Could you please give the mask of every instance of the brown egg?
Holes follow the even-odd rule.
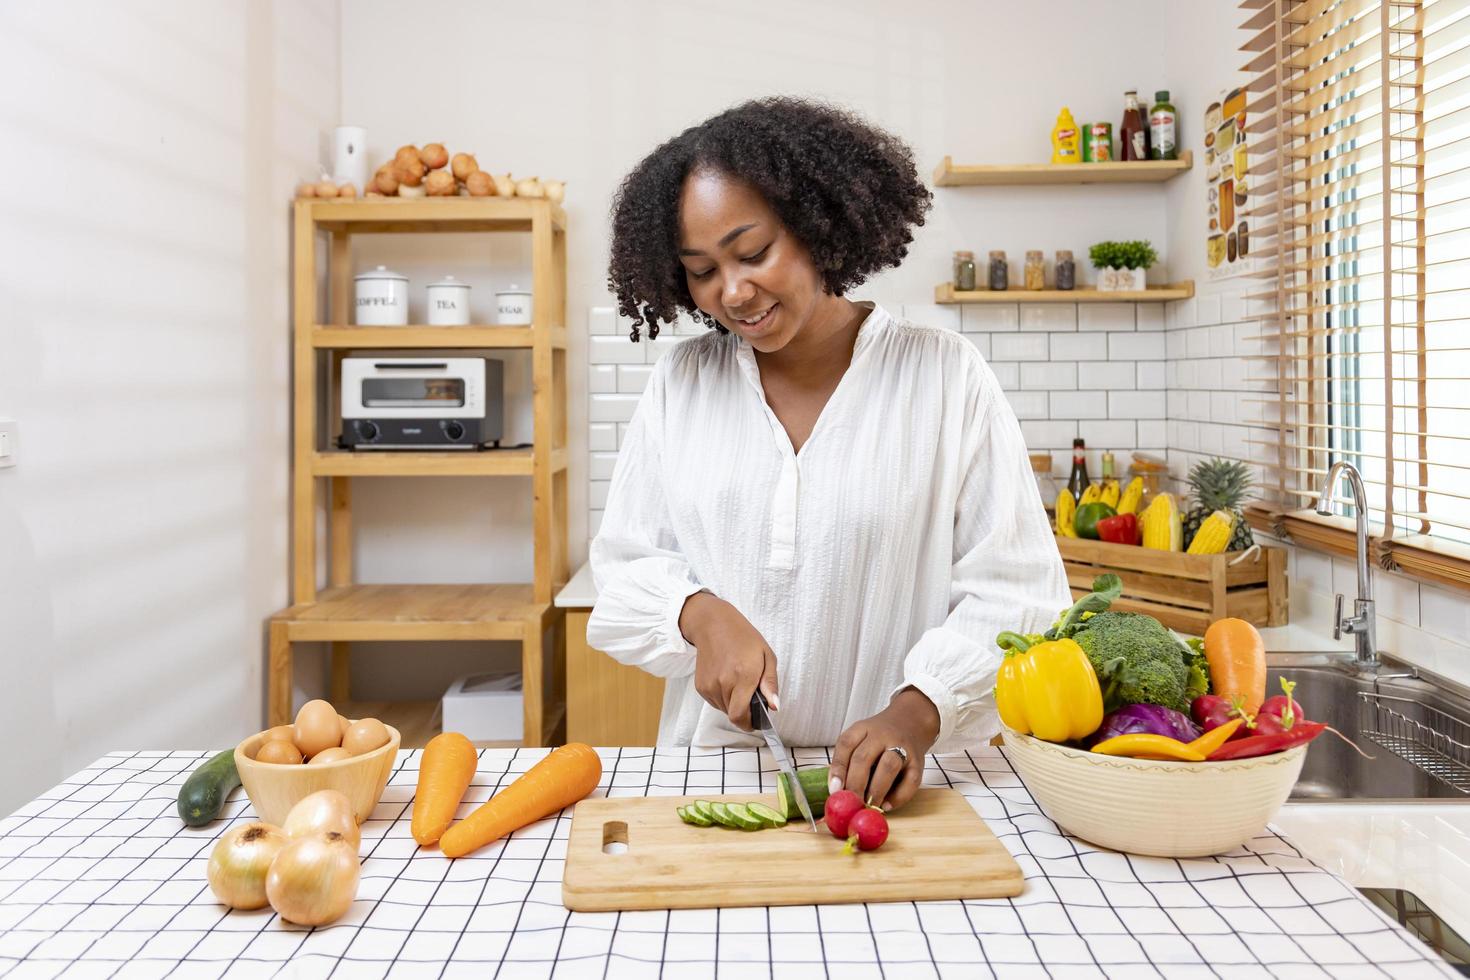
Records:
[[[440,143],[431,143],[425,145],[418,153],[420,159],[431,171],[445,166],[449,160],[446,148]]]
[[[342,715],[338,714],[339,727],[341,735],[345,736],[348,730],[352,726],[353,722]]]
[[[264,737],[263,741],[281,740],[294,741],[294,725],[283,725],[275,726],[262,733]]]
[[[338,721],[338,714],[329,702],[318,699],[307,702],[298,713],[295,724],[293,742],[305,757],[310,758],[325,749],[340,745],[342,735]]]
[[[338,194],[338,186],[330,180],[324,178],[316,183],[315,188],[316,197],[327,198],[335,198]]]
[[[339,186],[338,191],[338,197],[350,199],[357,197],[358,191],[355,184],[348,182]]]
[[[354,755],[361,755],[386,745],[390,740],[390,736],[385,725],[380,720],[373,718],[364,718],[354,723],[343,737],[342,747]]]
[[[308,765],[318,765],[350,758],[353,754],[339,746],[326,749],[311,757]]]
[[[303,760],[302,754],[292,742],[282,739],[278,739],[265,742],[256,753],[256,761],[263,763],[276,764],[301,764]]]

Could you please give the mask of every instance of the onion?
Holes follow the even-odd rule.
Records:
[[[510,174],[508,173],[503,176],[497,175],[492,175],[497,195],[504,197],[511,197],[515,195],[515,183]]]
[[[415,186],[405,183],[401,183],[397,193],[399,197],[406,198],[422,198],[426,196],[426,191],[422,184]]]
[[[545,191],[539,179],[533,177],[517,181],[515,185],[515,196],[529,198],[540,198],[545,196]]]
[[[379,193],[386,195],[392,195],[397,193],[400,182],[395,171],[390,166],[381,169],[375,174],[373,185]]]
[[[338,194],[338,186],[329,179],[323,178],[316,183],[315,188],[316,196],[323,198],[335,198]]]
[[[355,184],[348,182],[339,186],[337,194],[339,198],[345,198],[349,199],[357,197],[358,192]]]
[[[431,143],[425,145],[418,153],[419,159],[428,169],[433,170],[444,167],[449,162],[449,158],[446,148],[440,143]]]
[[[294,923],[310,926],[325,925],[341,917],[350,907],[356,894],[360,873],[357,851],[345,837],[335,831],[292,839],[281,849],[270,866],[265,887],[269,903],[282,918]]]
[[[469,195],[481,197],[486,196],[493,196],[496,192],[495,185],[491,175],[478,170],[469,174],[465,179],[465,186]]]
[[[452,174],[444,170],[434,170],[428,174],[423,185],[430,196],[451,196],[455,193],[456,181]]]
[[[469,177],[474,173],[479,171],[478,163],[473,155],[461,152],[454,155],[450,162],[451,171],[456,179],[467,182]]]
[[[560,204],[564,200],[565,182],[558,180],[548,180],[543,183],[545,197],[555,203]]]
[[[277,855],[290,840],[281,828],[262,822],[252,822],[228,831],[214,847],[208,863],[207,877],[212,892],[224,904],[234,909],[249,910],[264,908],[267,903],[266,882],[268,871]]]
[[[349,799],[338,790],[325,789],[309,794],[294,805],[289,812],[282,828],[290,838],[299,838],[331,832],[337,833],[349,842],[355,851],[360,844],[360,830]]]
[[[316,186],[314,181],[303,181],[297,185],[295,196],[298,198],[311,198],[316,196]]]
[[[422,165],[412,166],[400,162],[394,165],[393,174],[399,180],[400,184],[416,187],[422,183],[423,172]]]

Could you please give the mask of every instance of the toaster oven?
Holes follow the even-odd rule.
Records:
[[[422,449],[472,450],[498,446],[503,434],[503,362],[481,357],[343,357],[341,364],[340,399],[342,426],[339,445],[353,450]]]

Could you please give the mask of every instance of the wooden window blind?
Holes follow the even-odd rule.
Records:
[[[1376,560],[1383,566],[1470,590],[1470,0],[1244,0],[1251,38],[1247,111],[1250,146],[1247,209],[1262,228],[1253,234],[1253,253],[1262,257],[1248,297],[1262,350],[1246,371],[1271,391],[1254,399],[1263,436],[1253,441],[1253,457],[1266,470],[1266,505],[1254,516],[1301,543],[1351,555],[1352,501],[1335,487],[1337,517],[1319,518],[1311,508],[1331,463],[1344,458],[1359,466],[1367,486]]]

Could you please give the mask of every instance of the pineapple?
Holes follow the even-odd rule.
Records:
[[[1184,547],[1188,548],[1201,526],[1216,510],[1223,510],[1235,516],[1234,528],[1224,550],[1237,551],[1249,548],[1254,542],[1252,531],[1241,510],[1241,505],[1250,490],[1250,474],[1248,466],[1240,461],[1216,458],[1198,463],[1191,469],[1188,477],[1193,505],[1184,517],[1183,526]]]

